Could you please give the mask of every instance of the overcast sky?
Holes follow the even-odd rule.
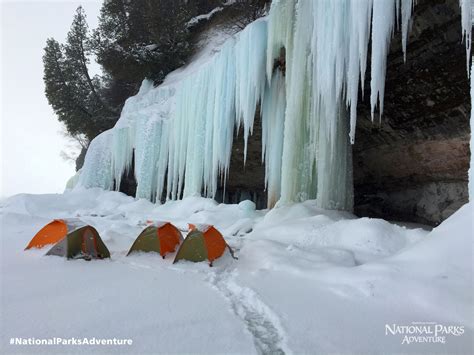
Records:
[[[1,13],[1,94],[0,157],[1,161],[0,184],[0,198],[19,193],[43,193],[62,192],[68,179],[75,173],[73,162],[64,160],[60,155],[62,150],[67,149],[69,142],[61,134],[62,129],[46,99],[44,93],[42,57],[47,37],[53,37],[63,43],[70,27],[75,9],[81,4],[85,10],[90,28],[95,28],[102,0],[78,1],[69,0],[57,1],[8,1],[0,0]]]

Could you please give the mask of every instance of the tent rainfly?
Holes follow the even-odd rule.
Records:
[[[69,219],[56,219],[45,225],[42,229],[38,231],[26,247],[25,250],[33,248],[41,248],[47,245],[55,244],[64,238],[67,234],[80,227],[86,225],[86,223],[76,218],[71,218]]]
[[[110,258],[110,253],[105,245],[96,229],[88,224],[70,233],[50,249],[45,255],[53,255],[66,257],[68,259],[84,259],[86,260]]]
[[[128,253],[127,256],[134,252],[140,251],[145,252],[158,252],[164,259],[167,253],[173,253],[182,242],[183,238],[181,233],[175,226],[170,223],[165,223],[149,226],[142,231],[133,244]]]
[[[194,262],[199,262],[208,260],[210,266],[213,266],[213,262],[224,254],[226,247],[228,248],[231,255],[234,259],[238,259],[234,255],[233,251],[224,239],[221,233],[217,229],[212,226],[206,226],[197,228],[195,225],[189,224],[190,230],[191,230],[180,247],[173,263],[175,263],[181,260],[186,260]]]

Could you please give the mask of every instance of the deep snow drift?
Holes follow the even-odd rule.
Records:
[[[83,189],[61,195],[17,195],[1,203],[2,333],[0,352],[66,352],[113,351],[112,347],[90,346],[8,346],[10,337],[68,337],[131,338],[134,345],[114,348],[122,352],[263,353],[283,351],[287,353],[473,353],[472,207],[467,205],[433,231],[412,227],[405,227],[377,219],[357,218],[348,213],[320,210],[314,200],[266,211],[256,211],[250,200],[237,205],[219,205],[212,200],[194,197],[157,206],[144,199],[137,200],[119,193]],[[164,260],[155,253],[125,255],[147,220],[167,220],[185,230],[187,222],[215,224],[240,258],[235,261],[227,254],[211,268],[205,263],[180,263],[173,265],[171,255]],[[51,219],[61,217],[79,217],[97,227],[111,252],[111,260],[70,261],[54,256],[43,256],[48,249],[23,251],[36,231]],[[413,321],[465,327],[462,336],[446,335],[445,343],[420,343],[402,344],[403,335],[386,333],[386,325],[412,325]]]
[[[120,119],[114,128],[98,136],[90,146],[78,184],[84,187],[118,188],[123,172],[130,168],[134,152],[137,184],[137,197],[158,200],[165,194],[170,199],[201,195],[213,198],[228,174],[235,127],[243,127],[243,138],[246,144],[252,132],[257,104],[262,106],[263,147],[269,205],[315,199],[319,207],[351,211],[353,202],[350,141],[355,139],[356,113],[359,88],[364,84],[370,43],[372,117],[383,111],[387,55],[394,31],[401,29],[403,46],[405,51],[414,0],[390,0],[384,1],[362,0],[329,1],[325,0],[287,0],[273,2],[267,18],[258,20],[224,43],[212,41],[189,66],[170,74],[163,84],[155,89],[146,80],[137,95],[127,100]],[[461,0],[463,33],[469,63],[472,23],[471,0]],[[275,62],[283,52],[286,59],[285,77],[275,67]]]

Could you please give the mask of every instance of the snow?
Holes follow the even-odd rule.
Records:
[[[149,44],[151,45],[146,45],[145,48],[146,49],[150,51],[152,51],[158,48],[158,45],[156,44]]]
[[[209,21],[216,14],[224,10],[225,8],[230,6],[236,3],[237,0],[227,0],[222,3],[222,6],[219,6],[215,8],[206,14],[202,14],[194,17],[189,20],[186,27],[190,28],[204,21]]]
[[[196,16],[189,20],[187,24],[188,27],[191,27],[203,21],[207,21],[211,18],[217,13],[221,12],[224,8],[225,7],[217,7],[212,10],[209,13]]]
[[[404,226],[377,219],[357,218],[348,212],[328,211],[319,208],[315,199],[259,212],[251,201],[245,201],[237,205],[218,204],[210,199],[191,197],[157,206],[145,199],[135,199],[116,192],[80,188],[61,195],[17,195],[1,203],[2,315],[3,330],[0,351],[29,353],[41,351],[51,353],[112,351],[114,347],[18,346],[7,345],[10,337],[67,337],[130,338],[134,344],[117,350],[127,353],[274,353],[281,350],[287,353],[473,353],[472,205],[467,205],[434,230]],[[216,225],[240,259],[234,261],[228,252],[210,268],[206,263],[172,263],[173,256],[162,259],[159,255],[140,253],[127,257],[126,253],[148,221],[170,221],[182,230],[187,230],[187,223]],[[97,228],[111,253],[111,260],[70,261],[54,256],[43,256],[48,249],[22,250],[36,232],[52,218],[78,217]],[[385,324],[409,325],[418,321],[431,321],[446,325],[463,325],[466,333],[460,337],[447,336],[445,344],[401,344],[402,336],[385,335]]]

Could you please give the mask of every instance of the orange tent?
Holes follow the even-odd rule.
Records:
[[[180,260],[185,260],[197,262],[203,261],[207,259],[210,263],[212,267],[213,262],[224,254],[226,248],[228,248],[233,258],[235,258],[232,250],[228,245],[219,231],[214,226],[197,227],[193,224],[189,224],[190,232],[179,249],[174,261],[174,263]]]
[[[33,248],[41,248],[45,246],[45,245],[54,244],[61,240],[70,232],[75,229],[79,226],[85,224],[77,220],[71,220],[58,219],[54,220],[46,225],[39,231],[36,234],[33,238],[29,243],[25,249],[26,250]]]
[[[182,234],[175,226],[170,223],[166,223],[158,225],[151,225],[144,229],[136,239],[127,255],[135,251],[151,252],[152,251],[159,253],[164,258],[167,253],[173,253],[183,240]]]

